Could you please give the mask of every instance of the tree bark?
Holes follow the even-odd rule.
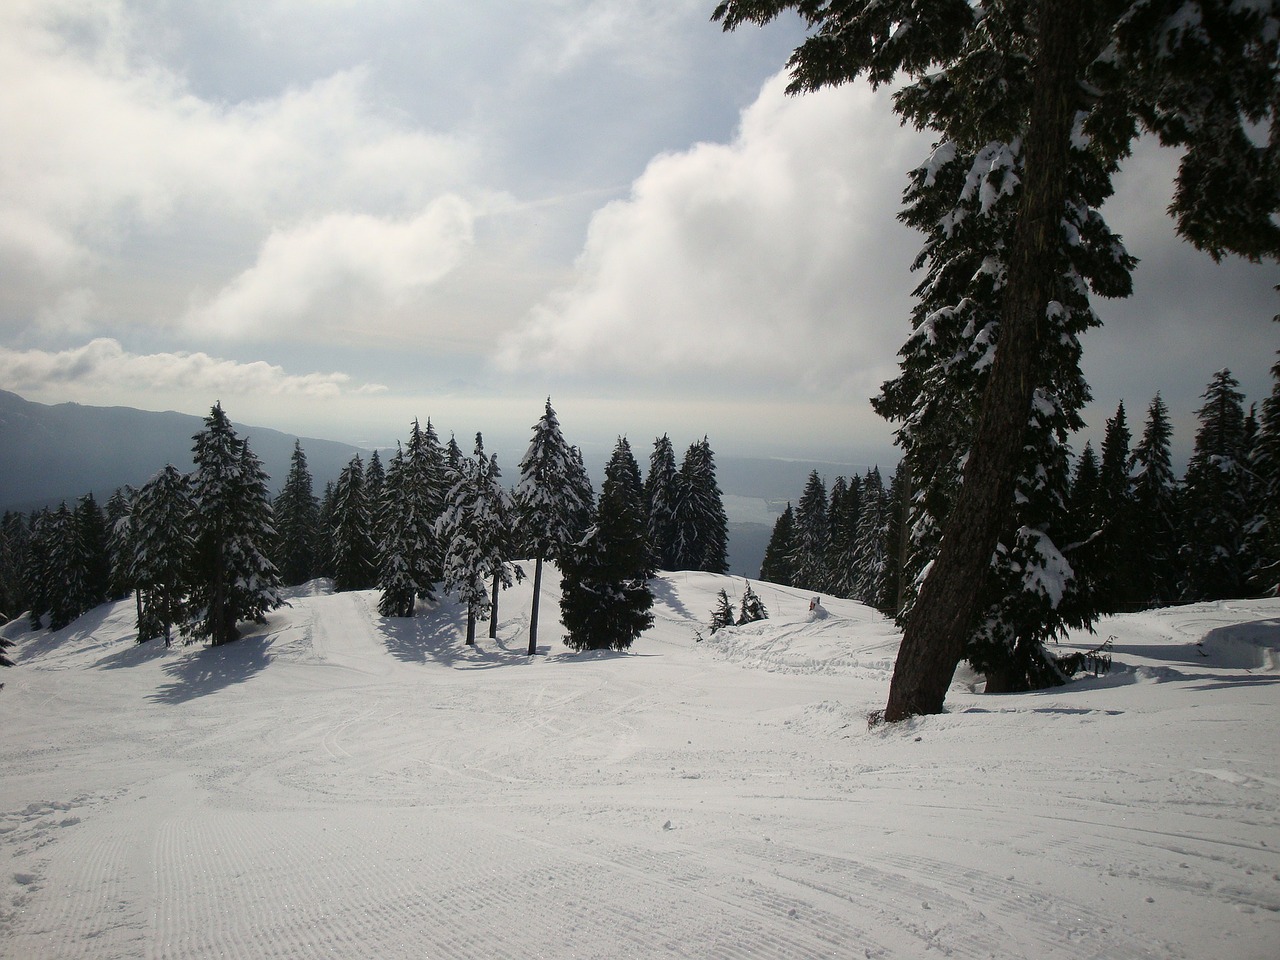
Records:
[[[491,603],[489,629],[489,635],[490,639],[497,639],[499,590],[499,575],[495,573],[493,579],[491,590]]]
[[[540,601],[540,590],[543,568],[543,557],[540,550],[535,561],[535,571],[533,583],[533,594],[529,635],[528,655],[533,657],[536,653],[539,609]]]
[[[1037,378],[1039,343],[1045,332],[1045,313],[1057,284],[1062,215],[1067,198],[1067,167],[1078,77],[1080,12],[1075,0],[1047,0],[1039,4],[1039,54],[1034,71],[1030,114],[1024,142],[1024,183],[1010,251],[996,354],[980,408],[976,435],[966,464],[958,497],[944,528],[940,548],[907,621],[884,714],[886,722],[896,722],[914,715],[940,713],[968,636],[976,624],[993,553],[1012,504],[1020,458]]]

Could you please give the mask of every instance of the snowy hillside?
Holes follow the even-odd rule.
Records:
[[[503,595],[499,639],[464,648],[462,611],[448,606],[410,622],[379,619],[375,594],[303,590],[250,637],[220,650],[132,645],[133,606],[103,607],[55,635],[9,626],[19,666],[0,674],[0,957],[17,958],[696,958],[1275,958],[1280,933],[1280,600],[1206,604],[1103,620],[1098,638],[1114,635],[1114,671],[1052,692],[986,698],[959,676],[946,715],[868,732],[865,715],[883,704],[898,636],[892,624],[858,604],[824,600],[829,617],[809,623],[807,593],[755,583],[772,619],[696,641],[722,586],[739,598],[743,581],[703,574],[670,574],[657,581],[656,625],[626,654],[570,654],[559,642],[554,573],[543,603],[542,656],[525,657],[529,583]]]

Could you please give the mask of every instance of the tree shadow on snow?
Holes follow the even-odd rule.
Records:
[[[201,648],[164,666],[164,672],[174,679],[163,685],[149,699],[153,702],[175,704],[185,702],[215,693],[235,684],[244,682],[261,672],[271,660],[261,635],[252,635],[224,645]]]
[[[649,580],[649,586],[654,598],[654,606],[665,605],[677,614],[689,620],[700,620],[684,605],[672,583],[659,577]]]
[[[496,641],[488,637],[488,623],[477,622],[475,646],[470,647],[465,644],[466,624],[465,607],[446,602],[426,616],[421,615],[407,618],[382,618],[377,622],[389,654],[404,662],[419,664],[433,663],[460,669],[485,669],[528,661],[527,643],[508,642],[499,637]]]

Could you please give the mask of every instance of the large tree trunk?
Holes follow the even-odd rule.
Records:
[[[493,577],[491,592],[491,607],[490,612],[489,635],[490,639],[497,639],[499,590],[500,588],[499,579],[499,574],[495,573]]]
[[[975,626],[992,555],[1012,503],[1025,431],[1029,417],[1047,305],[1054,295],[1058,271],[1061,221],[1067,196],[1066,171],[1078,81],[1079,10],[1075,0],[1047,0],[1039,4],[1039,54],[1034,74],[1031,110],[1024,145],[1024,184],[1009,259],[996,355],[982,400],[975,439],[965,467],[961,489],[945,525],[940,548],[907,621],[883,719],[894,723],[917,714],[939,714],[968,636]]]
[[[529,635],[528,655],[532,656],[536,654],[540,592],[543,568],[543,556],[540,550],[535,561],[535,571],[533,583],[533,594]]]

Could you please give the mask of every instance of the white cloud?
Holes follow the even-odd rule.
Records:
[[[209,301],[192,308],[185,321],[189,327],[202,334],[233,338],[269,337],[305,328],[311,338],[321,334],[320,327],[350,324],[354,317],[366,334],[397,308],[451,271],[472,243],[473,209],[467,202],[452,196],[436,200],[411,220],[385,220],[365,214],[333,213],[297,227],[273,231],[267,238],[254,265],[236,277]]]
[[[692,373],[763,378],[765,384],[787,383],[817,392],[867,396],[893,371],[895,353],[905,336],[911,280],[907,270],[919,241],[894,221],[907,170],[925,156],[926,140],[899,127],[886,97],[859,84],[793,98],[784,95],[785,75],[767,82],[756,102],[744,112],[737,138],[729,145],[705,144],[654,159],[633,186],[630,198],[604,206],[593,218],[573,283],[536,308],[523,328],[503,343],[498,359],[504,368],[572,370],[588,366],[645,380]]]
[[[233,233],[261,236],[280,223],[301,223],[334,209],[386,218],[411,217],[462,180],[473,159],[469,147],[454,138],[430,135],[372,101],[365,70],[355,67],[256,101],[223,104],[192,94],[183,76],[157,63],[148,48],[157,38],[137,36],[126,5],[110,1],[44,0],[6,4],[0,14],[0,211],[0,265],[23,280],[25,294],[10,293],[10,301],[47,302],[67,286],[81,286],[94,279],[94,271],[130,255],[130,244],[190,245],[192,261],[212,248],[200,239]]]
[[[342,373],[289,374],[279,366],[260,361],[246,363],[214,357],[204,353],[160,353],[140,355],[125,351],[116,340],[99,338],[77,348],[56,352],[37,350],[19,351],[0,346],[0,383],[32,399],[50,393],[64,400],[69,392],[88,402],[104,402],[123,387],[140,396],[152,392],[163,396],[173,391],[216,396],[240,395],[302,397],[323,400],[353,393],[379,392],[382,388],[374,384],[352,385],[350,376]]]

